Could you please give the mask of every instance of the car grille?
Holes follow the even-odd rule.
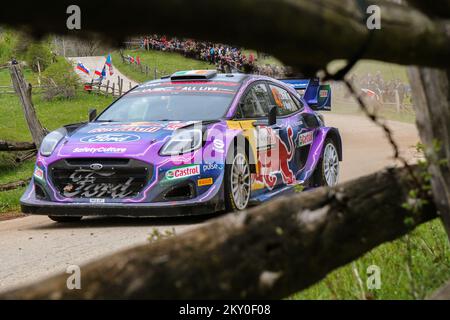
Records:
[[[71,198],[121,199],[136,197],[152,177],[153,168],[150,164],[140,161],[132,159],[96,158],[72,158],[58,161],[49,167],[50,178],[54,186],[63,197]]]

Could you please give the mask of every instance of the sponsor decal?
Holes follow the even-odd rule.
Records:
[[[40,180],[44,180],[44,174],[43,170],[38,167],[36,167],[34,173],[34,177]]]
[[[168,170],[165,176],[167,180],[173,180],[194,176],[196,176],[200,174],[200,165],[186,165],[188,166],[183,166]]]
[[[298,134],[297,143],[299,147],[300,147],[311,144],[313,141],[313,131],[309,131],[304,133]]]
[[[212,170],[223,170],[224,167],[223,164],[212,163],[210,164],[204,164],[203,167],[203,171],[206,172]]]
[[[86,143],[121,143],[132,142],[140,140],[140,136],[131,134],[103,134],[99,135],[93,135],[84,137],[79,141]]]
[[[224,152],[224,148],[225,146],[224,142],[220,139],[214,139],[213,141],[214,149],[215,151],[220,152]]]
[[[105,199],[92,198],[94,199],[90,199],[89,202],[92,203],[105,203]]]
[[[277,144],[277,133],[273,128],[267,127],[260,127],[256,129],[257,145],[257,149],[258,151],[269,150]]]
[[[94,198],[109,197],[113,199],[122,199],[132,194],[134,192],[130,189],[134,179],[132,176],[125,181],[120,183],[108,183],[98,182],[98,178],[102,179],[114,176],[116,172],[104,172],[84,169],[80,169],[74,171],[69,177],[69,181],[63,189],[63,196],[70,198],[76,197],[87,198]]]
[[[288,125],[287,132],[287,139],[288,144],[286,144],[274,130],[269,130],[270,137],[270,141],[276,141],[275,150],[271,148],[263,150],[258,150],[258,160],[257,162],[259,174],[255,177],[255,181],[264,184],[271,191],[276,185],[278,180],[277,173],[281,174],[282,181],[286,184],[291,184],[295,183],[295,176],[289,165],[293,158],[294,157],[295,149],[293,138],[293,129]]]
[[[94,154],[98,153],[111,154],[124,153],[128,150],[125,148],[105,147],[80,147],[82,148],[77,148],[73,149],[72,153],[89,153]]]
[[[319,96],[320,98],[324,98],[328,97],[328,90],[320,90],[319,92]]]
[[[198,179],[198,185],[199,187],[212,185],[213,184],[213,180],[210,176],[209,178],[206,178]]]
[[[115,126],[101,127],[90,130],[89,133],[103,133],[118,132],[122,132],[127,133],[125,132],[146,133],[152,133],[156,132],[161,129],[162,125],[158,124],[154,123],[156,124],[141,126]]]

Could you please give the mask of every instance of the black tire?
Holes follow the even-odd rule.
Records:
[[[52,220],[56,222],[63,223],[77,222],[81,220],[82,218],[82,216],[57,216],[49,215],[48,217]]]
[[[336,152],[338,149],[334,140],[330,138],[326,138],[320,159],[313,174],[311,178],[311,184],[310,182],[311,187],[330,186],[327,182],[325,175],[324,156],[324,151],[325,151],[328,144],[330,144],[335,148]],[[338,161],[338,167],[339,165],[339,159]]]
[[[244,157],[248,167],[248,171],[249,175],[248,179],[248,183],[251,184],[251,174],[250,168],[249,159],[245,151],[242,147],[235,146],[234,151],[229,152],[226,162],[225,166],[224,187],[224,194],[225,208],[227,212],[238,211],[243,210],[248,207],[248,200],[244,208],[239,208],[234,198],[232,190],[232,173],[233,161],[238,154]],[[249,194],[248,198],[250,198],[251,189],[251,185],[249,187]]]

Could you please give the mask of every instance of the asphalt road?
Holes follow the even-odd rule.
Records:
[[[119,219],[97,218],[85,219],[78,223],[64,225],[53,222],[45,216],[29,216],[0,222],[0,292],[30,281],[35,281],[58,272],[65,272],[68,265],[79,265],[134,245],[148,243],[148,239],[155,229],[160,232],[171,231],[174,227],[176,235],[201,224],[203,220],[187,219],[178,220],[170,219],[161,220],[149,219]],[[341,182],[374,172],[386,166],[393,165],[392,150],[384,137],[382,131],[363,117],[346,115],[326,114],[325,119],[328,124],[339,128],[343,138],[344,152],[344,160],[341,164]],[[390,126],[405,158],[413,160],[416,155],[414,146],[419,140],[415,126],[408,124],[396,122],[389,122]]]

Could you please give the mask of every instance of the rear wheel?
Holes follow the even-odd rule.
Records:
[[[251,181],[250,167],[247,155],[242,149],[238,147],[232,156],[230,154],[227,158],[227,162],[225,168],[225,204],[227,211],[236,211],[243,210],[247,207],[249,202],[251,189],[250,185]]]
[[[82,218],[82,216],[71,217],[67,216],[57,216],[49,215],[48,217],[52,220],[57,222],[64,223],[77,222],[81,220]]]
[[[323,186],[334,186],[338,183],[339,173],[339,158],[337,148],[334,142],[331,138],[327,138],[325,141],[321,159],[317,165],[316,169],[313,176],[312,182],[314,187]]]

